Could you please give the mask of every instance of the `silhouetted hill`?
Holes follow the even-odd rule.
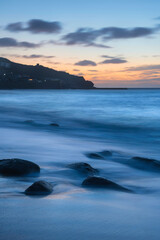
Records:
[[[72,75],[65,72],[59,71],[45,67],[42,66],[38,64],[34,66],[32,65],[25,65],[17,63],[12,62],[9,60],[5,58],[0,58],[0,89],[90,89],[94,88],[94,84],[90,81],[86,81],[83,77]]]

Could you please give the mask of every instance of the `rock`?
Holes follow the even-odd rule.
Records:
[[[25,190],[25,194],[28,195],[49,195],[53,190],[53,188],[52,184],[49,183],[45,181],[38,181],[34,183],[29,187]]]
[[[50,126],[60,127],[59,126],[59,124],[55,123],[51,123]]]
[[[137,168],[142,170],[153,171],[160,171],[160,161],[153,159],[146,158],[140,157],[133,157],[131,162],[129,162],[131,167]]]
[[[114,183],[114,182],[104,178],[100,177],[89,177],[83,181],[82,185],[86,187],[92,187],[105,188],[115,190],[125,191],[129,191],[128,189],[123,187],[118,184]]]
[[[106,158],[104,157],[110,156],[113,154],[109,151],[100,151],[102,152],[92,153],[88,153],[85,155],[89,158],[96,159],[102,159],[102,160]]]
[[[92,167],[88,164],[87,163],[79,162],[81,163],[77,163],[69,164],[68,167],[76,170],[82,173],[87,174],[93,174],[91,175],[98,173],[98,170]]]
[[[103,159],[105,158],[97,153],[88,153],[85,155],[89,158],[96,159]]]
[[[36,164],[30,161],[20,159],[14,158],[16,159],[6,159],[0,160],[0,174],[6,176],[21,176],[31,174],[36,174],[40,172],[40,167]]]
[[[142,157],[133,157],[132,159],[145,162],[147,163],[154,162],[159,162],[156,160]]]

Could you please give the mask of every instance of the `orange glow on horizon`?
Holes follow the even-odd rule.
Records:
[[[23,64],[31,65],[35,65],[38,63],[41,65],[54,69],[58,71],[65,71],[71,74],[79,76],[83,76],[86,80],[92,81],[96,86],[101,85],[105,86],[105,84],[110,85],[110,84],[114,86],[121,84],[119,83],[129,84],[134,82],[135,80],[135,87],[138,83],[137,80],[146,79],[146,80],[150,80],[150,84],[155,83],[156,79],[158,79],[160,75],[160,70],[154,71],[150,70],[146,71],[129,71],[128,69],[134,66],[138,66],[142,66],[143,65],[140,61],[137,65],[137,61],[133,61],[132,63],[120,64],[114,64],[98,65],[94,67],[92,66],[75,66],[74,63],[75,62],[69,63],[70,59],[66,60],[67,59],[61,59],[61,61],[59,61],[53,58],[54,59],[49,59],[49,61],[45,59],[26,59],[19,57],[8,57],[11,61]],[[158,61],[152,61],[151,64],[157,64]]]

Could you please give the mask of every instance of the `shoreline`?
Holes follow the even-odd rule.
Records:
[[[160,90],[160,88],[99,88],[87,89],[83,89],[79,88],[75,89],[67,88],[69,89],[60,89],[54,88],[56,89],[47,88],[49,89],[45,88],[35,88],[37,89],[33,88],[12,88],[14,89],[8,88],[9,89],[5,88],[5,89],[0,88],[0,91],[17,90],[42,90],[42,91],[46,90],[49,91],[47,90],[62,91],[69,91],[67,90],[80,91],[78,90],[85,91],[83,90],[87,91],[102,90]]]

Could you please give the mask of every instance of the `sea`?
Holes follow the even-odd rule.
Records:
[[[0,177],[0,239],[5,240],[15,239],[20,240],[49,240],[53,239],[58,240],[133,240],[158,240],[160,233],[159,223],[160,217],[160,89],[130,89],[102,90],[94,90],[0,90],[0,159],[18,158],[33,161],[41,167],[41,174],[37,177]],[[130,192],[120,192],[113,189],[86,188],[81,184],[88,176],[69,168],[69,164],[80,162],[87,163],[98,170],[98,176],[112,181],[130,190]],[[46,180],[54,185],[53,194],[43,197],[29,197],[24,194],[25,189],[37,180]],[[102,159],[87,157],[94,153],[103,155]],[[105,155],[105,151],[110,151],[111,155]]]

